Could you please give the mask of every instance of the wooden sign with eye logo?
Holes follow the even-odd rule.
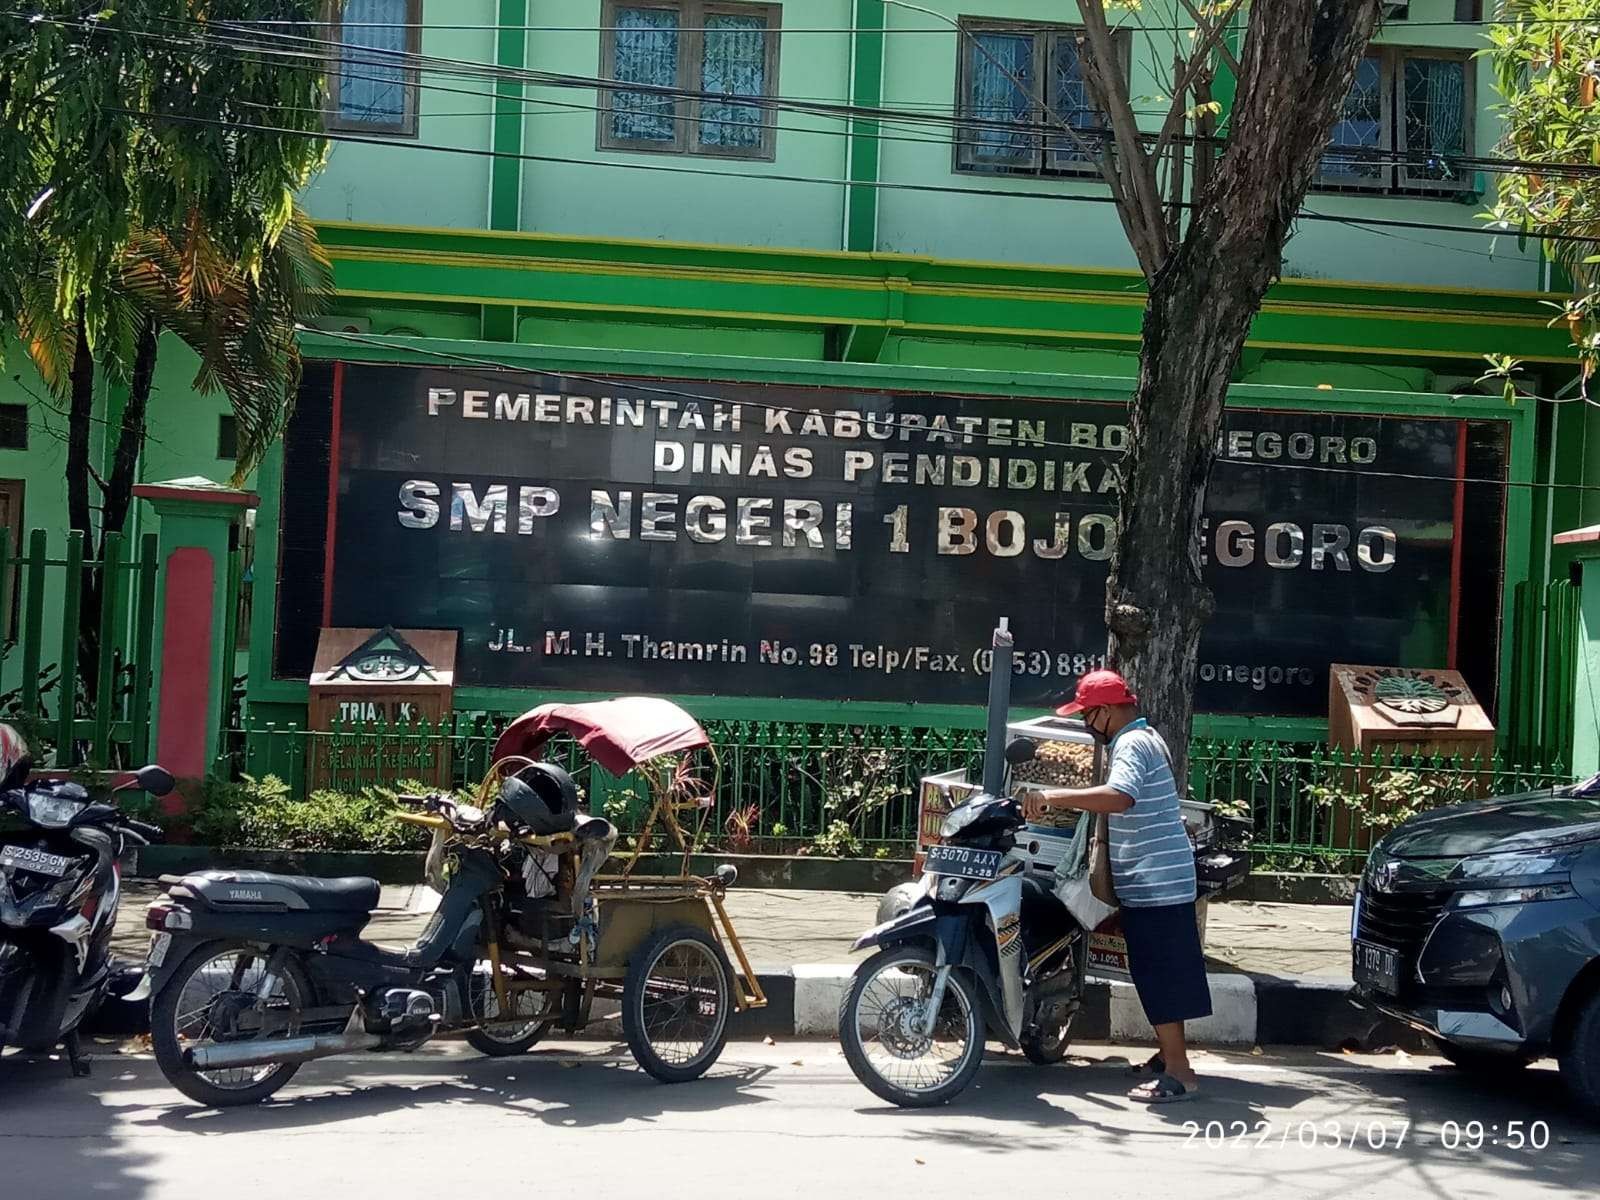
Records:
[[[307,783],[309,789],[355,790],[362,786],[409,781],[442,786],[450,783],[449,719],[453,711],[453,689],[458,635],[457,631],[383,628],[327,628],[322,631],[310,680],[309,711],[312,744]]]

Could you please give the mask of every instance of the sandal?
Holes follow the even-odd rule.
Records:
[[[1165,1064],[1159,1052],[1143,1063],[1134,1065],[1129,1068],[1129,1074],[1139,1077],[1148,1077],[1164,1075],[1166,1073]]]
[[[1187,1100],[1198,1094],[1199,1090],[1198,1085],[1188,1087],[1168,1074],[1162,1073],[1148,1082],[1132,1089],[1127,1093],[1128,1098],[1151,1104],[1169,1103]]]

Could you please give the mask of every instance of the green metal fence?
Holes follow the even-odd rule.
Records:
[[[775,853],[811,845],[828,854],[903,853],[916,841],[917,781],[928,774],[980,768],[983,737],[979,731],[870,725],[832,726],[770,722],[709,722],[706,727],[719,765],[713,806],[706,827],[712,844]],[[1190,746],[1190,794],[1247,823],[1259,864],[1283,870],[1354,870],[1377,837],[1401,819],[1425,808],[1566,782],[1571,777],[1563,762],[1514,762],[1499,756],[1484,760],[1437,756],[1359,755],[1321,745],[1267,741],[1217,742],[1198,740]],[[452,786],[471,789],[488,770],[493,743],[507,718],[482,714],[458,714],[436,725],[425,722],[403,727],[360,725],[315,732],[291,725],[255,724],[233,731],[231,769],[258,777],[273,773],[300,790],[312,762],[323,761],[322,786],[344,791],[407,777],[432,777],[448,753]],[[578,773],[593,812],[606,812],[628,833],[643,815],[644,789],[591,768],[572,743],[560,742],[553,756]]]
[[[1499,754],[1487,758],[1377,752],[1365,754],[1322,745],[1265,741],[1211,742],[1196,740],[1189,751],[1190,794],[1249,824],[1257,865],[1287,870],[1349,871],[1357,868],[1374,842],[1388,830],[1418,812],[1468,800],[1523,792],[1571,781],[1570,769],[1560,760],[1518,762]]]
[[[981,758],[982,736],[978,731],[870,725],[824,726],[793,722],[706,722],[716,763],[714,798],[706,829],[719,841],[748,839],[766,849],[790,848],[830,834],[832,848],[842,850],[908,845],[915,839],[917,782],[924,774],[976,767]],[[279,776],[299,791],[311,783],[334,790],[357,791],[366,785],[406,778],[440,779],[445,761],[451,786],[473,788],[489,769],[493,744],[508,717],[458,713],[438,723],[337,725],[325,731],[268,722],[248,722],[231,732],[218,775]],[[581,773],[592,811],[606,811],[627,831],[645,813],[644,791],[637,781],[583,768],[586,761],[571,743],[558,742],[554,755]]]
[[[133,765],[148,758],[158,553],[155,533],[143,535],[131,557],[122,534],[106,534],[100,558],[90,556],[83,532],[68,534],[63,551],[52,554],[46,530],[34,529],[20,553],[11,546],[8,532],[0,531],[0,611],[17,621],[5,643],[6,687],[0,694],[0,718],[17,725],[28,739],[37,761],[59,767]],[[79,628],[83,605],[98,591],[100,604],[94,660],[80,667]]]
[[[1561,579],[1545,584],[1526,582],[1517,585],[1512,597],[1513,657],[1509,679],[1503,682],[1508,699],[1504,737],[1509,752],[1519,757],[1557,756],[1571,762],[1576,674],[1579,663],[1579,592],[1571,580]]]

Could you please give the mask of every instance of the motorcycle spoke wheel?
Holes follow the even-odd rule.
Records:
[[[521,989],[509,993],[510,1015],[502,1017],[499,1001],[492,982],[491,965],[484,960],[472,974],[469,983],[469,999],[472,1016],[481,1024],[468,1032],[467,1039],[478,1051],[493,1056],[522,1054],[537,1043],[559,1015],[559,993],[552,991]],[[540,981],[544,973],[503,964],[500,970],[507,983]]]
[[[937,972],[930,961],[903,956],[886,960],[859,985],[858,996],[849,1015],[866,1067],[893,1090],[914,1097],[935,1095],[948,1088],[982,1049],[979,1022],[966,988],[954,977],[949,981],[931,1033],[926,1032],[926,1016]]]
[[[180,1050],[247,1040],[259,1035],[240,1030],[239,1019],[262,1002],[277,1024],[272,1036],[291,1037],[297,1035],[305,999],[292,973],[268,980],[266,958],[249,950],[227,949],[205,959],[191,971],[181,985],[172,1028]],[[222,1091],[241,1091],[254,1088],[280,1068],[274,1063],[259,1066],[194,1072],[201,1080]]]
[[[624,987],[624,1032],[637,1061],[652,1075],[665,1082],[681,1082],[698,1077],[716,1061],[725,1042],[732,999],[732,975],[717,943],[702,929],[681,926],[662,930],[636,954]]]

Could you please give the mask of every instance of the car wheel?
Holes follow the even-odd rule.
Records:
[[[1532,1054],[1525,1052],[1502,1053],[1464,1046],[1432,1037],[1439,1054],[1457,1068],[1477,1074],[1490,1075],[1514,1073],[1527,1067],[1535,1059]]]
[[[1559,1058],[1561,1074],[1574,1101],[1592,1118],[1600,1120],[1600,992],[1595,992],[1584,1002],[1560,1051]]]

